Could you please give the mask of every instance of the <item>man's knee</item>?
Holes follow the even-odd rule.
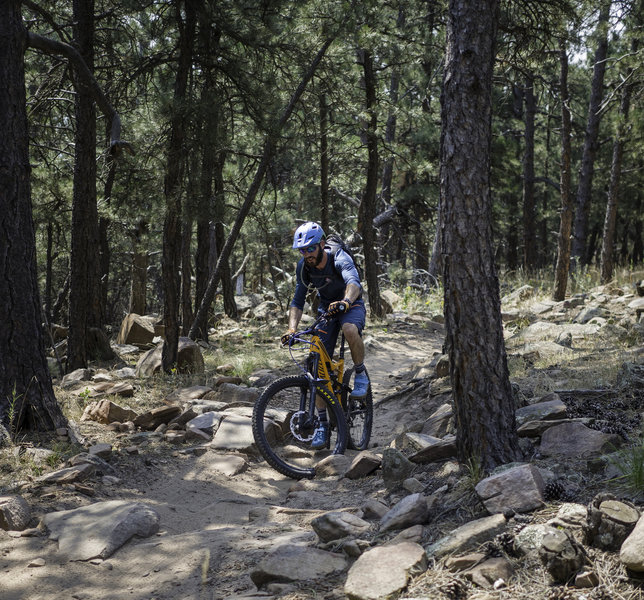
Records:
[[[355,324],[351,323],[344,323],[342,326],[342,330],[344,334],[347,339],[358,337],[360,336],[359,330]]]

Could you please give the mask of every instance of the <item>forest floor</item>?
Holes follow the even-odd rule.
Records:
[[[392,501],[391,491],[385,488],[381,476],[358,480],[330,479],[295,482],[278,474],[259,458],[247,457],[247,469],[231,477],[221,465],[222,453],[189,454],[161,440],[142,447],[137,455],[122,451],[129,442],[126,436],[87,420],[77,424],[86,445],[107,442],[115,449],[110,460],[116,478],[97,478],[81,486],[37,484],[35,474],[20,470],[17,462],[0,461],[0,490],[12,489],[30,503],[35,522],[44,513],[75,508],[100,501],[116,499],[143,502],[160,514],[160,532],[153,538],[133,540],[105,560],[69,561],[59,556],[56,542],[43,535],[18,537],[0,529],[0,599],[5,600],[122,600],[219,599],[273,597],[265,592],[258,592],[248,573],[275,545],[305,540],[312,545],[316,538],[309,521],[321,512],[362,506],[370,498]],[[375,417],[372,442],[375,451],[388,445],[410,425],[426,419],[435,407],[426,403],[428,381],[421,372],[440,351],[445,338],[439,327],[428,326],[428,317],[416,318],[412,315],[370,327],[366,330],[367,361],[375,398]],[[516,586],[494,591],[470,589],[464,599],[556,598],[543,573],[534,574],[534,565],[525,565],[528,570],[518,576]],[[470,486],[459,498],[460,506],[444,511],[444,518],[434,520],[426,538],[433,538],[460,522],[484,513]],[[281,599],[300,600],[311,598],[344,599],[342,576],[284,588]],[[600,352],[594,341],[578,364],[595,377],[606,370],[607,340],[602,341]],[[545,382],[553,366],[518,373],[528,389],[549,391]],[[416,581],[404,597],[449,598],[435,591],[429,573]],[[136,396],[161,398],[169,391],[167,379],[163,381],[161,393],[156,393],[154,380],[138,382]],[[640,345],[626,348],[628,360],[644,361]],[[427,470],[419,475],[420,481],[437,483],[439,472]],[[644,598],[639,590],[632,588],[627,595],[621,590],[615,598]],[[446,571],[437,569],[433,580],[451,581]],[[565,597],[575,599],[600,597],[581,591]],[[24,440],[21,444],[47,446],[46,440]],[[550,505],[542,511],[545,519],[557,509]],[[180,385],[197,385],[199,380],[183,380]],[[619,568],[611,561],[604,574]],[[557,364],[556,376],[561,378],[561,365]],[[16,481],[24,477],[22,485],[15,487]],[[624,359],[621,349],[616,364]]]

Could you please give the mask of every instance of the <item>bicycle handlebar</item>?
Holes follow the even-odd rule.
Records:
[[[295,332],[291,335],[287,344],[283,344],[284,347],[288,346],[290,349],[293,345],[298,342],[303,342],[304,340],[300,339],[300,336],[310,335],[318,331],[320,326],[322,322],[326,322],[331,319],[337,318],[337,315],[330,315],[326,312],[317,317],[314,321],[311,326],[305,329]]]

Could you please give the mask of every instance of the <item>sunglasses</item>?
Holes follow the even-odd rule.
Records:
[[[309,254],[315,252],[319,245],[320,244],[314,244],[316,245],[312,245],[305,248],[300,248],[299,250],[302,255],[307,254]]]

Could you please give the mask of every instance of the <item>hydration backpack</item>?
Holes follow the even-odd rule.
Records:
[[[335,257],[339,249],[344,251],[352,260],[355,266],[361,281],[363,279],[361,270],[352,252],[344,240],[338,234],[331,234],[325,238],[325,251],[327,247],[331,250],[329,258],[333,269],[338,276],[342,277],[340,273],[337,270],[335,263]],[[310,268],[304,262],[302,273],[303,282],[309,287],[311,286]]]

